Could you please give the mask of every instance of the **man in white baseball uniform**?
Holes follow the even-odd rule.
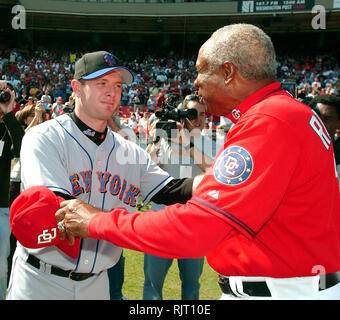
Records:
[[[60,198],[67,199],[76,198],[104,210],[121,207],[131,212],[135,212],[137,196],[141,196],[144,202],[153,201],[167,204],[166,199],[172,198],[172,202],[180,199],[184,202],[191,197],[192,179],[174,179],[152,162],[150,156],[135,144],[108,129],[107,122],[120,103],[122,84],[133,82],[133,73],[125,67],[119,65],[115,56],[105,51],[99,51],[86,54],[76,62],[72,87],[76,98],[75,111],[69,115],[62,115],[33,128],[25,135],[21,148],[22,181],[24,190],[34,186],[45,186]],[[18,242],[17,248],[13,259],[13,264],[7,299],[109,299],[109,284],[106,270],[111,267],[119,260],[122,249],[107,241],[91,240],[80,240],[79,253],[75,259],[54,246],[35,249],[28,248]],[[42,239],[48,239],[45,232]]]

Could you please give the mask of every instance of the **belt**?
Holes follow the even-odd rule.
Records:
[[[50,273],[54,275],[68,278],[75,281],[82,281],[87,279],[95,275],[94,273],[77,273],[72,271],[74,270],[69,270],[67,271],[60,268],[52,265],[51,267],[51,271]],[[28,259],[25,261],[28,263],[32,266],[38,269],[41,267],[40,260],[36,257],[30,254],[29,253]]]
[[[255,281],[242,281],[243,290],[243,294],[244,293],[250,296],[263,297],[270,297],[271,295],[270,291],[265,281],[253,282]],[[319,290],[320,291],[327,289],[339,283],[340,281],[340,271],[337,272],[320,275]],[[223,293],[230,294],[234,296],[238,296],[232,289],[230,285],[229,278],[219,275],[218,283]]]

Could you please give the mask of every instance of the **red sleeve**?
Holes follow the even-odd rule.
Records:
[[[91,219],[88,230],[89,234],[92,238],[105,240],[113,243],[118,246],[147,253],[161,257],[172,258],[198,258],[206,255],[227,237],[231,237],[236,231],[221,219],[207,212],[189,201],[184,205],[177,204],[169,206],[162,210],[158,211],[151,211],[144,213],[130,213],[124,209],[115,209],[110,212],[103,212],[99,213]]]

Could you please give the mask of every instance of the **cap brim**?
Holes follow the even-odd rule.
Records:
[[[90,80],[98,78],[107,74],[113,71],[117,70],[121,75],[123,82],[123,83],[128,84],[132,83],[134,79],[134,75],[129,69],[125,67],[120,66],[118,67],[105,68],[92,73],[86,76],[82,77],[82,79],[86,80]]]

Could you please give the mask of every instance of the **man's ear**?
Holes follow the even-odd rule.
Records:
[[[225,83],[226,84],[230,83],[234,78],[235,77],[236,69],[234,65],[231,62],[227,61],[223,63],[223,71],[224,75]]]
[[[73,79],[71,82],[72,89],[75,94],[76,97],[80,97],[80,89],[79,89],[81,84],[80,83],[78,80]]]

